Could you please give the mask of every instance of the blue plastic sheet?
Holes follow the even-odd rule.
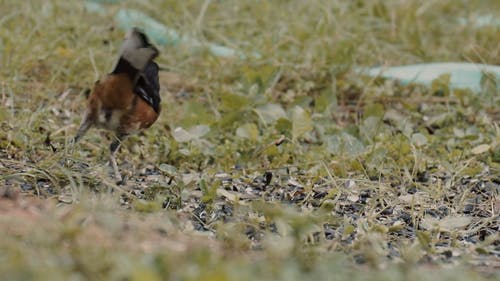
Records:
[[[470,19],[462,18],[458,18],[458,22],[463,25],[471,25],[477,28],[490,27],[500,27],[500,18],[497,16],[492,15],[494,14],[481,14],[483,15],[478,15]]]
[[[115,20],[117,23],[119,28],[123,30],[129,30],[134,27],[139,27],[144,30],[144,31],[148,37],[152,38],[152,40],[161,45],[177,45],[181,41],[181,37],[178,32],[165,26],[147,15],[141,12],[134,10],[120,9],[116,15]]]
[[[362,73],[374,77],[380,77],[397,80],[403,85],[411,83],[415,83],[430,86],[433,81],[442,75],[449,74],[450,78],[449,87],[453,89],[469,89],[475,92],[481,91],[481,80],[486,73],[494,77],[498,89],[500,85],[500,66],[469,63],[425,63],[419,64],[402,66],[386,67],[376,67],[363,70]]]
[[[160,45],[169,46],[174,46],[181,44],[185,47],[193,51],[197,51],[206,49],[215,56],[222,57],[237,57],[243,59],[247,57],[244,53],[224,46],[207,42],[202,42],[192,37],[180,34],[175,30],[168,27],[144,13],[140,11],[131,9],[119,9],[115,16],[115,20],[119,28],[125,31],[129,30],[133,27],[139,27],[155,42]],[[120,2],[120,0],[90,0],[86,2],[86,9],[90,12],[104,14],[107,10],[104,4],[114,4]],[[261,55],[257,53],[251,53],[250,56],[257,58]]]

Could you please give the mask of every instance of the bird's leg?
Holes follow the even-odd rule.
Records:
[[[72,154],[74,151],[75,146],[74,146],[85,134],[88,130],[93,124],[94,123],[92,119],[89,111],[88,110],[76,134],[73,139],[72,138],[69,142],[67,153]],[[65,161],[68,166],[72,161],[71,162],[71,157],[65,159],[67,160]]]
[[[116,154],[118,150],[121,145],[122,141],[126,136],[127,135],[121,134],[117,134],[115,139],[110,145],[110,162],[113,169],[113,170],[117,184],[123,184],[123,180],[118,168],[116,160]]]
[[[77,133],[73,139],[72,143],[74,144],[78,142],[81,137],[86,133],[93,123],[91,118],[90,117],[90,113],[86,113],[86,114],[81,124],[79,129],[78,129]]]

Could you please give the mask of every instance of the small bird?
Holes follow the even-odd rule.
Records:
[[[157,119],[161,110],[160,104],[161,100],[159,92],[160,91],[158,71],[160,67],[153,61],[159,54],[158,49],[150,43],[146,35],[137,28],[133,28],[127,35],[122,45],[118,61],[112,72],[106,75],[103,79],[96,81],[93,89],[88,97],[87,108],[84,117],[77,133],[73,140],[74,145],[82,138],[89,128],[93,126],[114,131],[115,138],[110,145],[110,160],[117,183],[122,183],[122,178],[118,169],[115,155],[124,139],[129,135],[150,127]]]

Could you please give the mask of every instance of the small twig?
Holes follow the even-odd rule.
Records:
[[[196,28],[198,33],[201,33],[201,29],[202,23],[208,7],[211,1],[212,0],[205,0],[201,8],[197,18],[196,21]]]
[[[95,80],[96,82],[99,78],[99,72],[96,65],[94,55],[92,51],[93,50],[89,48],[89,55],[90,61],[94,71],[95,75],[94,81]]]
[[[199,223],[203,225],[203,227],[212,232],[215,233],[215,230],[211,228],[206,224],[208,223],[203,222],[203,220],[196,215],[194,214],[191,215],[199,222]]]
[[[122,194],[129,195],[133,195],[133,194],[122,188],[116,184],[112,182],[111,182],[103,177],[101,177],[102,182],[107,186],[121,193]]]
[[[212,98],[212,96],[210,92],[209,91],[205,91],[208,101],[210,108],[213,112],[216,118],[216,120],[219,120],[221,117],[221,115],[217,108],[217,107],[214,102]]]

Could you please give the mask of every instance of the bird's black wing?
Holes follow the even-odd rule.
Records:
[[[159,67],[154,61],[150,61],[147,65],[143,72],[140,76],[135,86],[135,93],[145,100],[149,105],[151,105],[158,114],[160,110],[160,104],[161,100],[159,92],[160,92],[159,75]]]

